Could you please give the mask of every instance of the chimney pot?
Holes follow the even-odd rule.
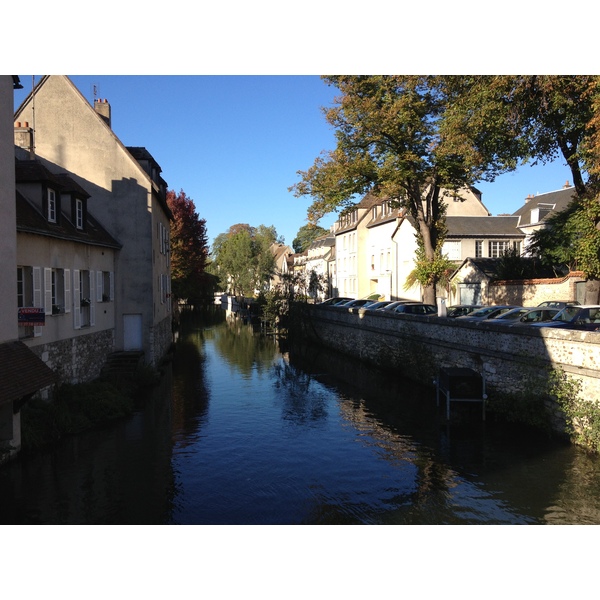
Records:
[[[16,125],[16,127],[20,128],[21,126],[21,122],[17,122]]]
[[[566,180],[565,185],[564,184],[563,189],[567,189],[567,188],[571,187],[569,181],[570,180]]]

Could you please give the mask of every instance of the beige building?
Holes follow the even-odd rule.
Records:
[[[51,172],[65,174],[89,194],[87,208],[122,247],[115,257],[111,311],[114,311],[114,350],[143,351],[146,363],[157,365],[169,348],[172,340],[170,286],[169,233],[170,211],[166,202],[166,185],[160,174],[160,166],[145,148],[124,146],[111,128],[111,106],[106,100],[97,100],[92,107],[66,76],[44,76],[15,113],[15,143],[32,153]],[[101,312],[96,311],[96,319],[104,318],[104,306]],[[88,269],[98,273],[104,266]],[[97,283],[93,293],[98,293]]]
[[[24,159],[16,161],[15,176],[16,183],[17,239],[16,297],[18,306],[19,338],[58,375],[59,382],[77,383],[97,378],[108,356],[113,352],[115,330],[114,271],[120,245],[93,216],[87,206],[91,196],[65,173],[55,174],[38,161],[30,159],[27,152],[17,151]]]
[[[356,298],[363,298],[376,294],[381,298],[389,300],[404,298],[420,301],[422,294],[419,284],[405,290],[405,283],[414,266],[415,255],[417,248],[415,236],[415,225],[405,211],[394,208],[389,200],[380,200],[368,193],[356,206],[344,213],[334,225],[338,295]],[[454,220],[493,218],[481,201],[481,193],[471,186],[457,194],[442,189],[441,196],[446,207],[448,222]],[[462,251],[467,252],[470,246],[465,242]],[[449,236],[449,246],[456,241]],[[471,224],[478,225],[474,219]]]
[[[0,250],[2,258],[0,262],[0,279],[2,291],[0,298],[0,463],[14,456],[21,447],[20,411],[24,403],[35,393],[54,383],[55,374],[19,339],[17,295],[17,280],[15,276],[17,269],[17,213],[15,201],[16,188],[15,183],[15,162],[13,138],[13,90],[20,87],[18,76],[0,75],[0,215]]]

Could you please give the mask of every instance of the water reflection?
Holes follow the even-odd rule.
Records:
[[[476,406],[458,410],[447,425],[431,391],[318,347],[287,345],[214,312],[183,316],[172,371],[168,370],[146,409],[126,421],[68,440],[52,452],[20,460],[0,469],[0,519],[4,523],[340,524],[567,524],[600,522],[600,460],[577,449],[489,419],[483,424]]]

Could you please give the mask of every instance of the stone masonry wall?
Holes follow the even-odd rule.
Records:
[[[114,343],[114,330],[110,329],[55,342],[31,347],[32,351],[46,363],[48,367],[58,373],[60,383],[80,383],[90,381],[98,377],[108,355],[113,351]]]
[[[327,307],[307,306],[302,321],[303,330],[308,337],[324,345],[405,377],[431,385],[441,367],[469,367],[484,375],[488,388],[519,394],[542,389],[547,381],[549,369],[558,368],[581,382],[583,398],[600,399],[600,333],[535,327],[511,328],[486,322],[468,322],[452,319],[387,314],[362,310]]]
[[[563,301],[576,299],[576,283],[586,281],[582,272],[571,272],[566,277],[558,279],[539,279],[512,281],[494,281],[488,287],[489,304],[513,304],[523,306],[535,306],[544,301]]]

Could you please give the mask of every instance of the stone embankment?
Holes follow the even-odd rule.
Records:
[[[594,332],[532,327],[508,327],[488,322],[470,322],[447,318],[395,315],[360,309],[347,309],[306,305],[299,323],[304,335],[313,341],[376,366],[428,385],[436,378],[441,367],[466,367],[474,369],[485,377],[490,396],[495,392],[520,395],[547,395],[549,374],[554,370],[560,370],[581,382],[581,395],[590,400],[600,399],[600,332]]]

